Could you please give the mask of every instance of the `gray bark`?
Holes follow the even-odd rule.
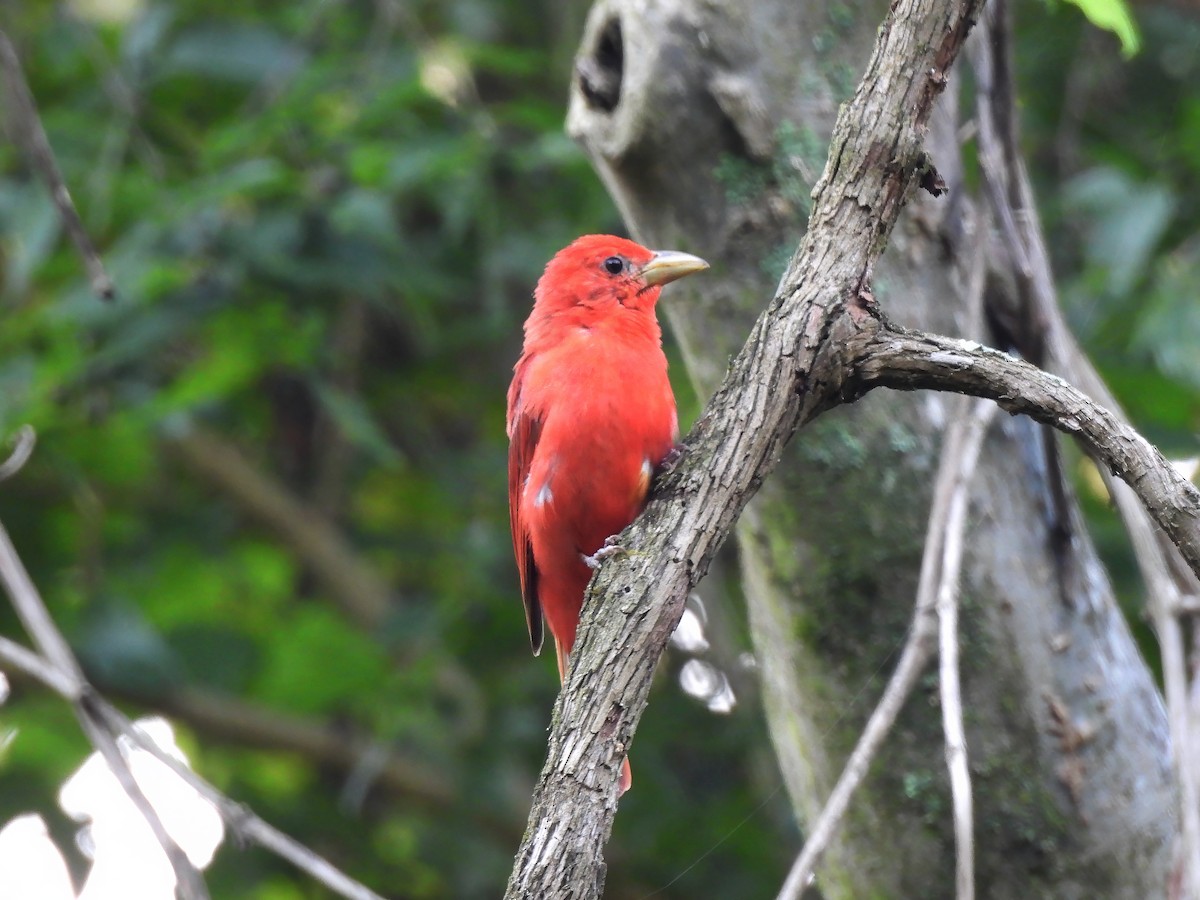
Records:
[[[582,46],[570,120],[637,235],[647,244],[699,252],[714,263],[714,271],[666,304],[698,385],[711,390],[747,327],[751,334],[688,440],[689,451],[621,542],[635,552],[606,564],[591,588],[573,666],[556,708],[550,750],[507,897],[596,897],[603,884],[602,852],[616,807],[615,776],[648,694],[650,676],[686,597],[748,499],[778,465],[739,530],[745,579],[777,753],[798,814],[805,820],[821,804],[889,666],[911,614],[929,486],[947,407],[934,395],[881,393],[824,416],[785,451],[795,428],[879,385],[977,392],[1080,436],[1139,494],[1195,567],[1200,560],[1200,500],[1151,449],[1064,385],[1011,358],[964,343],[911,335],[883,322],[877,307],[904,325],[961,332],[970,320],[960,287],[967,260],[943,257],[955,210],[969,223],[976,215],[966,198],[917,201],[893,236],[898,211],[920,181],[935,187],[922,140],[948,183],[957,182],[956,121],[932,110],[976,7],[947,0],[894,3],[861,87],[834,130],[830,162],[814,189],[809,230],[762,317],[748,325],[770,290],[772,262],[798,238],[835,104],[854,83],[850,60],[864,59],[878,13],[820,4],[608,1],[594,8]],[[1012,418],[992,432],[978,485],[965,592],[965,686],[977,805],[978,882],[983,896],[1150,897],[1163,895],[1175,829],[1165,721],[1154,683],[1135,650],[1073,507],[1055,507],[1051,469],[1034,423]],[[912,702],[820,874],[826,896],[948,896],[954,872],[938,716],[920,699]]]

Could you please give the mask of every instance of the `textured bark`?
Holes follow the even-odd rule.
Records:
[[[968,197],[918,197],[893,235],[899,209],[919,182],[936,187],[921,140],[952,189],[960,183],[953,102],[934,104],[977,6],[971,2],[895,2],[854,100],[839,118],[825,167],[823,143],[885,10],[870,5],[607,0],[594,6],[581,49],[568,127],[587,149],[636,236],[649,245],[694,251],[715,263],[712,271],[665,302],[692,376],[705,394],[715,387],[747,329],[751,335],[687,441],[689,451],[621,543],[635,552],[603,568],[591,591],[573,667],[556,710],[550,750],[508,897],[595,897],[603,882],[602,850],[615,808],[615,774],[646,699],[651,674],[687,595],[748,499],[778,465],[738,529],[745,582],[772,734],[790,794],[802,821],[819,809],[881,683],[912,611],[927,503],[946,406],[937,395],[879,393],[824,416],[785,450],[794,429],[875,386],[932,387],[991,395],[1098,441],[1111,432],[1110,459],[1146,501],[1169,499],[1160,520],[1198,561],[1196,499],[1143,443],[1060,405],[1070,392],[1024,397],[1026,368],[1002,355],[929,338],[921,354],[913,336],[882,327],[875,304],[904,325],[961,334],[971,322],[962,288],[976,242],[957,239],[978,218]],[[1175,825],[1166,729],[1160,698],[1116,608],[1102,570],[1071,506],[1067,522],[1048,514],[1055,491],[1037,425],[1017,417],[994,429],[980,468],[964,590],[965,695],[977,804],[978,884],[985,897],[1151,897],[1163,895]],[[938,714],[928,703],[914,702],[820,873],[826,896],[948,896],[954,871]],[[808,214],[808,231],[763,316],[751,326]]]

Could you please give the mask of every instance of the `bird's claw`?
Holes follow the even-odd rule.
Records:
[[[602,546],[593,555],[580,554],[582,560],[591,570],[596,570],[604,560],[616,555],[624,553],[625,549],[618,543],[619,535],[612,535],[607,538]]]
[[[659,469],[660,474],[665,474],[671,472],[683,457],[689,448],[684,443],[677,443],[669,449],[660,464]]]

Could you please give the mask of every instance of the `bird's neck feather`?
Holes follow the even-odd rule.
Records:
[[[621,307],[598,315],[596,310],[585,307],[574,306],[542,316],[533,315],[526,326],[525,353],[533,353],[552,348],[571,338],[586,336],[589,340],[605,342],[615,341],[631,347],[645,346],[648,350],[661,348],[661,330],[653,309],[642,309]]]

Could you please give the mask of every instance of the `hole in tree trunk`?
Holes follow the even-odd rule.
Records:
[[[615,109],[620,100],[623,72],[623,37],[619,19],[613,18],[605,24],[591,53],[581,56],[575,64],[582,92],[590,107],[609,112]]]

